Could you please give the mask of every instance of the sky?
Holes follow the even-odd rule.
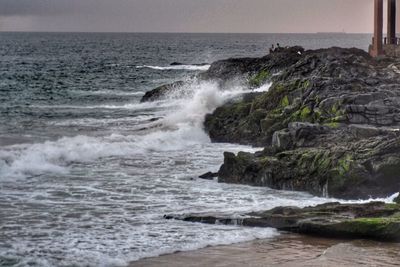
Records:
[[[0,0],[0,31],[47,31],[56,32],[60,31],[99,32],[237,32],[262,33],[295,33],[336,32],[341,31],[363,33],[371,33],[373,28],[373,0]]]

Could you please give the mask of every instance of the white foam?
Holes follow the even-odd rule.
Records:
[[[119,109],[138,110],[142,110],[158,108],[164,108],[173,107],[179,104],[179,102],[175,102],[170,100],[162,100],[164,101],[159,101],[139,103],[130,103],[119,105],[109,105],[111,104],[105,105],[62,105],[32,105],[31,108],[46,109],[78,109],[76,110],[83,109]]]
[[[105,118],[97,119],[93,118],[71,119],[66,119],[49,122],[50,125],[65,126],[90,126],[94,127],[103,126],[109,126],[115,124],[124,126],[124,125],[128,126],[133,123],[137,124],[141,123],[145,123],[150,120],[154,118],[156,114],[152,113],[153,114],[145,115],[139,115],[134,117],[112,118]]]
[[[141,66],[137,66],[136,68],[147,68],[157,70],[180,70],[199,71],[205,71],[209,69],[210,67],[210,65],[186,65],[168,66],[156,66],[145,65]]]
[[[399,196],[399,193],[396,193],[392,195],[387,197],[375,198],[364,199],[354,200],[342,200],[332,199],[332,201],[338,201],[342,203],[356,203],[354,204],[360,203],[360,204],[364,203],[368,203],[374,201],[389,203],[393,203],[395,198]]]
[[[167,125],[175,125],[186,123],[198,128],[202,128],[204,120],[206,114],[212,113],[216,108],[220,106],[228,100],[238,97],[246,93],[257,92],[266,92],[272,84],[265,85],[255,90],[252,90],[245,88],[239,84],[230,86],[228,90],[221,90],[217,82],[207,81],[209,82],[194,82],[185,87],[179,88],[173,92],[173,96],[180,96],[185,95],[186,99],[182,100],[180,109],[166,117],[163,122]]]
[[[254,92],[265,92],[269,91],[270,87],[271,87],[272,83],[267,83],[263,85],[258,88],[254,89]]]
[[[217,107],[221,105],[226,99],[223,92],[220,91],[216,83],[208,82],[197,84],[193,84],[189,90],[194,92],[194,94],[191,98],[184,101],[181,106],[179,112],[175,112],[171,114],[164,119],[164,124],[169,125],[188,124],[198,128],[202,128],[202,124],[206,114],[211,112]],[[188,88],[184,88],[183,90],[188,90]]]
[[[195,144],[209,142],[208,136],[200,129],[186,125],[181,125],[177,130],[161,130],[142,136],[138,136],[132,135],[128,136],[118,135],[113,135],[105,137],[93,137],[85,136],[65,137],[55,141],[48,141],[43,143],[18,145],[10,146],[0,150],[0,181],[3,179],[11,179],[37,175],[45,173],[66,173],[70,164],[76,162],[82,163],[89,162],[106,157],[129,156],[144,154],[149,150],[156,151],[174,151],[193,146]]]
[[[146,251],[136,254],[134,258],[129,260],[132,261],[150,257],[154,257],[173,253],[179,251],[191,251],[207,247],[208,246],[228,245],[251,241],[257,239],[264,239],[277,237],[279,234],[277,230],[270,228],[244,228],[232,226],[226,226],[194,224],[190,227],[186,223],[185,227],[190,228],[197,228],[197,230],[192,232],[197,236],[191,241],[187,241],[183,244],[171,244],[171,247],[168,243],[164,244],[157,249],[152,251]]]
[[[87,109],[131,109],[136,111],[141,110],[158,108],[171,109],[170,114],[160,121],[155,122],[159,127],[145,135],[116,135],[100,137],[81,136],[65,137],[55,141],[48,141],[44,143],[17,145],[8,147],[0,151],[0,163],[2,167],[0,171],[0,177],[7,177],[11,178],[36,175],[47,173],[64,173],[68,171],[68,166],[74,162],[89,162],[106,157],[130,156],[145,153],[150,150],[157,151],[174,151],[202,143],[210,143],[210,139],[203,130],[203,124],[205,116],[229,99],[233,98],[250,91],[240,86],[233,86],[228,90],[221,91],[216,82],[201,82],[193,81],[190,85],[177,89],[173,94],[184,98],[161,101],[120,105],[78,106],[54,106],[54,108]],[[85,121],[78,121],[75,123],[85,123]]]
[[[168,115],[160,121],[146,125],[147,128],[152,129],[152,124],[156,126],[155,130],[150,130],[146,135],[116,135],[100,137],[81,136],[65,137],[55,141],[49,141],[44,143],[17,145],[8,147],[0,151],[0,177],[7,177],[11,179],[39,175],[45,173],[67,173],[72,162],[88,162],[107,157],[130,156],[147,153],[145,151],[175,151],[198,144],[210,143],[210,139],[203,130],[203,124],[205,116],[228,100],[253,91],[239,86],[231,86],[229,90],[221,90],[216,82],[199,82],[194,80],[186,86],[178,88],[171,94],[171,99],[160,101],[119,105],[75,106],[66,105],[50,106],[37,106],[37,108],[80,109],[129,109],[137,111],[159,108],[167,111]],[[66,121],[57,125],[78,125],[82,124],[89,125],[93,124],[93,118],[74,122]],[[268,85],[258,88],[258,92],[268,90]],[[107,120],[94,120],[94,122],[107,122]]]

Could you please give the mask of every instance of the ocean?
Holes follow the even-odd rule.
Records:
[[[372,36],[359,34],[212,34],[110,33],[0,33],[0,266],[126,266],[132,261],[178,251],[192,250],[208,246],[237,243],[257,239],[272,238],[280,234],[275,230],[218,225],[204,225],[164,220],[162,215],[196,212],[220,212],[239,215],[245,212],[263,210],[283,205],[307,206],[332,201],[300,192],[275,191],[270,189],[226,184],[198,179],[198,176],[208,171],[217,171],[223,160],[223,151],[254,151],[261,149],[231,144],[213,144],[202,128],[205,115],[224,103],[250,90],[239,84],[223,90],[213,81],[206,82],[196,81],[195,74],[207,70],[212,61],[232,57],[256,57],[265,55],[272,44],[279,43],[283,46],[301,45],[308,49],[334,46],[367,48]],[[140,100],[147,90],[178,80],[186,80],[190,84],[165,100],[140,104]],[[259,91],[269,90],[266,84]],[[175,61],[183,64],[170,66]]]

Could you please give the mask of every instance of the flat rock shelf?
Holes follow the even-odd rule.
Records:
[[[371,202],[363,204],[352,204],[330,203],[320,205],[313,207],[300,208],[296,207],[278,207],[270,210],[259,212],[244,214],[240,216],[234,216],[214,214],[197,214],[175,215],[166,215],[165,219],[176,219],[191,222],[214,224],[226,224],[239,225],[249,227],[271,227],[279,230],[305,234],[337,238],[367,238],[388,241],[400,241],[400,205],[396,204],[389,204],[382,202]]]

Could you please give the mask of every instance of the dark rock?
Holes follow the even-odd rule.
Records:
[[[261,167],[258,162],[255,161],[255,157],[253,154],[244,152],[239,152],[237,156],[235,154],[228,152],[224,152],[224,163],[221,167],[218,174],[219,180],[220,182],[224,182],[227,177],[226,182],[240,183],[245,184],[251,184],[251,180],[255,182],[255,180],[253,180],[259,176],[259,171]]]
[[[239,99],[227,103],[206,116],[204,126],[213,142],[229,142],[264,147],[263,152],[253,153],[225,154],[224,163],[218,172],[219,182],[266,186],[276,189],[306,191],[315,195],[354,199],[376,197],[386,197],[399,191],[400,183],[398,176],[400,171],[400,76],[395,68],[400,65],[400,60],[392,58],[374,59],[367,52],[357,49],[334,48],[305,51],[299,46],[280,50],[261,58],[227,59],[213,63],[208,71],[198,75],[198,79],[216,80],[223,86],[227,86],[234,80],[243,80],[250,88],[259,86],[267,82],[273,82],[268,92],[248,94]],[[147,93],[141,101],[151,101],[167,97],[178,87],[184,86],[184,82],[178,82],[171,85],[165,85]]]
[[[224,163],[219,172],[219,181],[269,187],[276,189],[306,191],[316,195],[352,199],[376,197],[386,197],[399,191],[400,181],[396,173],[400,173],[400,85],[400,76],[387,66],[394,63],[398,64],[397,59],[374,60],[363,50],[335,48],[296,52],[299,48],[292,48],[260,58],[231,59],[214,63],[202,77],[226,81],[238,75],[244,77],[253,77],[253,83],[260,83],[266,78],[273,83],[269,91],[252,98],[228,103],[206,116],[205,127],[213,142],[230,142],[264,147],[264,152],[251,155],[247,154],[225,154]]]
[[[276,149],[280,151],[286,150],[290,149],[290,148],[292,144],[292,137],[289,131],[290,130],[284,129],[286,130],[277,131],[273,134],[272,141],[272,146]]]
[[[240,77],[249,76],[262,70],[267,70],[271,73],[275,73],[280,71],[287,66],[295,63],[302,56],[297,52],[303,52],[304,48],[296,46],[298,47],[292,47],[281,52],[271,54],[261,58],[233,58],[212,63],[209,70],[199,76],[202,78],[214,80],[227,81]]]
[[[316,124],[300,122],[293,122],[288,124],[288,130],[293,138],[296,140],[306,139],[307,140],[313,139],[318,135],[324,134],[324,133],[328,132],[329,128],[325,126],[319,125],[321,124]]]
[[[212,180],[217,177],[218,177],[218,173],[208,172],[204,174],[199,176],[199,178],[208,180]]]
[[[372,137],[391,132],[391,131],[392,130],[379,127],[372,126],[370,125],[350,124],[348,127],[349,133],[354,135],[355,137],[359,139]]]
[[[164,216],[167,219],[174,219],[192,222],[196,222],[212,224],[229,224],[240,225],[250,227],[271,227],[281,230],[313,235],[324,236],[338,238],[368,238],[389,241],[400,241],[400,205],[392,204],[388,204],[381,202],[371,202],[364,204],[351,204],[329,203],[301,209],[296,207],[278,207],[268,211],[245,214],[242,216],[235,216],[212,214],[192,214],[177,216],[172,215]]]
[[[341,145],[320,147],[309,146],[305,143],[303,147],[290,150],[282,151],[264,150],[269,151],[261,155],[241,154],[237,156],[225,154],[225,160],[219,172],[219,182],[238,183],[259,186],[266,186],[274,189],[285,190],[307,191],[315,195],[348,199],[361,198],[367,199],[371,197],[386,197],[398,192],[400,185],[398,176],[400,165],[400,159],[397,152],[400,144],[400,137],[390,141],[384,140],[388,138],[383,136],[352,143],[345,142],[345,146]],[[340,138],[340,134],[332,132],[333,139]],[[346,141],[345,136],[342,141]]]
[[[210,64],[208,63],[195,63],[197,64],[192,64],[190,65],[199,66],[205,66]]]
[[[158,117],[160,118],[152,118],[147,121],[151,122],[154,122],[159,120],[163,118]]]
[[[182,81],[178,81],[171,84],[163,85],[154,89],[150,91],[146,92],[146,94],[142,97],[141,102],[148,102],[160,100],[165,98],[172,94],[173,92],[186,84]]]

